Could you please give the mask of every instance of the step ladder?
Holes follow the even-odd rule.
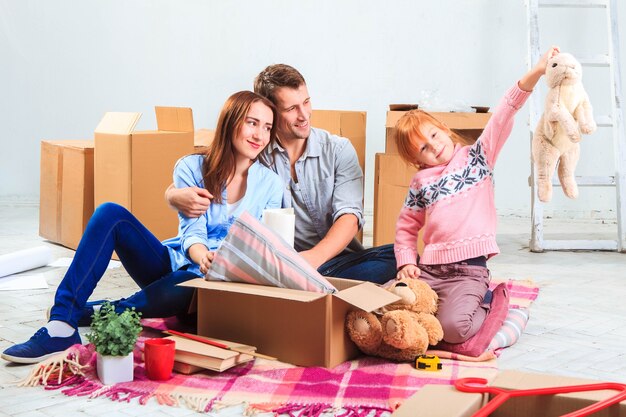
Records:
[[[541,57],[539,37],[539,12],[541,8],[602,8],[606,10],[608,33],[608,53],[590,57],[576,57],[583,66],[606,67],[610,74],[611,114],[604,116],[594,115],[599,128],[611,128],[614,143],[615,165],[615,175],[602,177],[598,176],[576,176],[578,187],[595,186],[608,186],[615,187],[616,192],[617,240],[544,240],[543,235],[543,203],[538,199],[535,168],[531,157],[531,175],[528,182],[532,189],[531,202],[532,228],[529,248],[533,252],[542,252],[548,250],[608,250],[626,252],[626,232],[624,228],[626,224],[626,136],[623,122],[619,62],[619,53],[617,11],[618,0],[526,0],[528,28],[529,69],[533,67]],[[543,95],[535,93],[529,99],[529,123],[531,142],[534,130],[543,111]],[[556,177],[553,185],[560,186]]]

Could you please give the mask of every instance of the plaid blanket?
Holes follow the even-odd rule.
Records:
[[[316,367],[303,368],[283,363],[258,359],[220,373],[206,372],[190,375],[175,374],[169,381],[160,382],[147,379],[141,358],[141,340],[135,352],[135,366],[134,381],[104,387],[97,377],[95,369],[95,355],[92,345],[75,345],[62,354],[35,367],[32,374],[22,385],[44,385],[46,389],[60,389],[64,394],[72,396],[106,397],[116,401],[129,401],[136,397],[141,405],[152,399],[169,406],[185,406],[196,411],[204,412],[215,411],[228,406],[244,404],[246,415],[267,411],[303,416],[318,416],[323,412],[330,412],[347,417],[364,415],[371,412],[377,416],[394,410],[405,400],[426,384],[439,384],[450,385],[458,378],[479,377],[491,380],[497,374],[497,365],[495,361],[477,363],[442,359],[442,371],[422,371],[407,363],[393,363],[377,358],[366,357],[344,363],[332,369]]]
[[[531,279],[520,280],[492,278],[489,288],[493,290],[497,285],[503,282],[506,282],[506,286],[509,293],[510,300],[509,303],[509,308],[528,308],[531,304],[539,296],[539,289]]]
[[[134,381],[104,387],[97,377],[95,367],[95,353],[92,345],[76,345],[64,352],[35,366],[31,374],[21,385],[28,386],[44,385],[46,389],[60,389],[66,395],[97,397],[106,397],[116,401],[128,401],[137,398],[140,405],[152,400],[168,406],[184,406],[199,412],[216,411],[224,407],[244,404],[246,416],[259,412],[318,417],[324,411],[345,417],[369,415],[376,416],[393,411],[406,399],[427,384],[452,385],[457,378],[478,377],[492,380],[498,371],[496,359],[479,362],[462,361],[442,358],[442,370],[437,372],[418,370],[410,363],[394,363],[378,358],[366,357],[346,362],[332,369],[316,367],[303,368],[279,362],[257,359],[220,373],[208,371],[191,375],[175,374],[170,380],[163,382],[151,381],[146,376],[142,359],[143,341],[152,335],[145,333],[140,339],[135,352],[135,366]],[[537,298],[538,290],[531,281],[499,280],[493,279],[492,286],[505,281],[510,292],[512,306],[519,308],[527,307]],[[176,323],[159,319],[142,321],[144,327],[160,330],[173,327]]]

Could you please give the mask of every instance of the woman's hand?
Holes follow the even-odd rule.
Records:
[[[412,264],[407,264],[402,267],[397,273],[396,279],[410,278],[417,279],[419,276],[421,271],[420,270],[416,265]]]
[[[204,244],[197,243],[190,246],[188,250],[188,254],[190,259],[198,265],[202,274],[206,274],[210,268],[214,258],[214,252],[208,250],[208,249]]]
[[[207,251],[201,258],[199,263],[200,269],[201,272],[206,275],[212,264],[214,257],[214,252],[210,251]]]

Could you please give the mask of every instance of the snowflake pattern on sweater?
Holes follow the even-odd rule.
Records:
[[[468,155],[468,162],[466,166],[457,171],[449,173],[443,176],[436,182],[432,184],[425,185],[417,189],[410,189],[405,202],[405,206],[411,209],[416,210],[424,209],[442,199],[461,192],[472,186],[474,186],[486,177],[491,177],[493,182],[493,172],[487,163],[487,159],[484,153],[480,140],[471,146]]]

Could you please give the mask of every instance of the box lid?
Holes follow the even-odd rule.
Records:
[[[58,146],[76,149],[81,150],[90,149],[94,149],[94,140],[73,140],[69,139],[67,140],[43,140],[41,141],[54,146]]]
[[[216,281],[208,281],[202,278],[196,278],[177,285],[190,287],[230,292],[237,293],[254,295],[291,300],[296,301],[309,302],[327,296],[327,294],[284,288],[244,283]]]
[[[328,294],[292,289],[244,283],[215,281],[208,281],[201,278],[197,278],[177,285],[213,290],[253,295],[304,302],[310,302],[328,296]],[[364,282],[343,290],[333,295],[354,306],[367,311],[371,311],[401,299],[398,296],[374,284],[368,282]]]
[[[131,112],[107,112],[101,120],[95,130],[95,133],[122,134],[129,134],[133,132],[137,123],[141,117],[141,113]]]
[[[194,132],[194,127],[192,109],[187,107],[169,107],[155,106],[155,110],[157,122],[158,131],[185,132]]]
[[[381,287],[369,282],[365,282],[351,287],[341,291],[334,295],[337,297],[356,307],[368,312],[372,311],[394,302],[400,300],[399,296],[386,290]]]

